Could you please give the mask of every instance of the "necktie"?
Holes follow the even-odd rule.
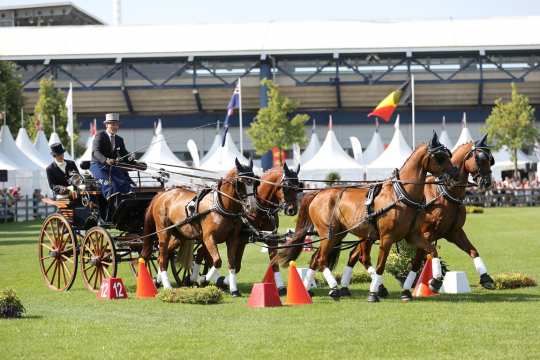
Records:
[[[116,155],[115,142],[115,136],[113,133],[110,138],[111,138],[111,143],[112,149],[114,156]]]

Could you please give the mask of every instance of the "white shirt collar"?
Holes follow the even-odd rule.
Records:
[[[65,159],[62,163],[59,162],[55,159],[53,159],[57,166],[65,173],[66,169],[66,163]]]

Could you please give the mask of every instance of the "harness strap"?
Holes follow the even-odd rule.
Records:
[[[440,184],[438,186],[437,184],[437,189],[445,198],[451,202],[459,205],[463,205],[463,199],[460,199],[453,196],[449,193],[447,188],[444,185]]]
[[[426,208],[425,197],[422,202],[417,202],[410,198],[407,193],[400,181],[399,176],[399,170],[395,168],[394,173],[395,179],[392,179],[392,184],[393,188],[398,200],[402,202],[408,206],[414,208],[418,210],[422,210]]]

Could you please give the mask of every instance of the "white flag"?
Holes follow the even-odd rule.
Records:
[[[74,130],[73,125],[73,99],[72,84],[70,81],[70,86],[68,94],[66,99],[67,117],[68,117],[66,130],[70,138],[73,138],[73,134]]]

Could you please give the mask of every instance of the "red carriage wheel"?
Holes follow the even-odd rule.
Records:
[[[94,227],[87,231],[81,246],[81,267],[84,284],[90,290],[96,292],[99,290],[102,280],[108,277],[115,277],[117,272],[117,266],[116,251],[111,237],[106,229],[99,227]]]
[[[65,217],[60,214],[53,214],[46,218],[42,226],[38,243],[38,253],[41,272],[49,288],[59,291],[66,291],[70,289],[73,284],[77,270],[77,240],[74,232],[70,224]]]

